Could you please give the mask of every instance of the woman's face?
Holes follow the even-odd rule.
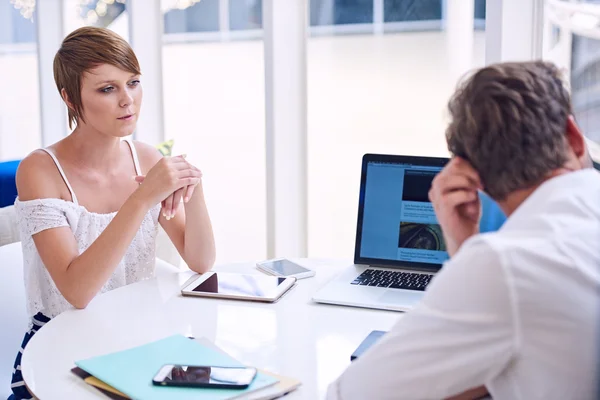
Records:
[[[106,135],[118,137],[124,137],[130,135],[134,132],[139,115],[142,101],[142,89],[140,81],[140,76],[108,64],[103,64],[84,73],[82,80],[81,95],[85,124]]]

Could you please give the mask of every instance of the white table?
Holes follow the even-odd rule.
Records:
[[[335,261],[302,259],[296,261],[316,271],[315,277],[302,280],[277,303],[270,304],[180,296],[180,286],[192,276],[191,271],[168,275],[130,285],[99,296],[91,302],[85,310],[72,310],[63,313],[49,322],[32,339],[26,348],[22,360],[22,370],[25,382],[34,395],[42,399],[101,399],[105,397],[70,373],[74,361],[126,349],[160,339],[176,333],[207,338],[242,363],[269,370],[301,380],[303,386],[285,398],[290,400],[323,398],[328,385],[349,365],[351,353],[371,330],[389,330],[402,313],[318,304],[311,302],[311,295],[350,261]],[[216,270],[259,273],[250,263],[216,267]]]

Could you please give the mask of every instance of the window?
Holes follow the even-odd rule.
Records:
[[[3,78],[3,89],[0,98],[0,161],[22,158],[35,149],[41,146],[40,109],[36,28],[35,14],[30,12],[26,9],[18,10],[8,1],[0,1],[0,74]]]
[[[571,73],[570,75],[573,105],[575,115],[580,126],[583,131],[588,137],[596,142],[600,143],[600,40],[578,35],[572,35],[572,50]]]
[[[236,31],[243,30],[249,30],[262,29],[262,0],[229,0],[229,28]]]
[[[308,130],[308,235],[310,256],[347,257],[353,252],[361,157],[365,152],[447,155],[444,134],[447,102],[459,76],[469,69],[484,65],[486,0],[307,0],[309,11],[307,48]],[[162,12],[162,78],[146,78],[164,92],[160,102],[144,109],[157,112],[164,103],[164,137],[175,141],[174,154],[184,153],[204,171],[204,184],[217,240],[218,262],[260,259],[266,257],[265,74],[263,43],[263,0],[246,0],[128,0],[135,15],[128,15],[125,0],[56,0],[63,5],[64,34],[84,25],[107,26],[129,40],[129,19],[134,23],[137,53],[157,57],[155,36],[139,34],[138,28],[158,25],[155,12]],[[47,114],[40,123],[39,80],[46,89],[51,81],[40,68],[36,52],[35,13],[22,15],[9,1],[0,1],[0,72],[7,76],[28,76],[27,80],[8,80],[8,94],[0,96],[0,159],[21,157],[40,145],[40,124],[47,124]],[[589,103],[576,114],[586,128],[594,123],[591,91],[596,73],[591,61],[571,66],[571,50],[576,53],[577,39],[557,28],[550,35],[559,44],[555,57],[569,54],[566,66],[573,77],[575,104]],[[59,99],[44,98],[45,105],[58,110]],[[52,19],[42,15],[40,27],[53,27]],[[44,64],[53,50],[44,47],[41,53]],[[293,52],[305,44],[300,40],[289,43]],[[157,130],[147,137],[158,138],[163,134]],[[280,18],[299,16],[298,10]],[[13,140],[12,132],[18,132],[20,141]],[[278,116],[285,114],[280,108],[272,113]],[[563,20],[553,24],[564,27]],[[509,2],[519,7],[517,0]]]
[[[181,9],[173,8],[166,11],[164,15],[164,34],[196,32],[211,32],[219,30],[219,0],[209,0],[207,1],[202,1],[186,9]]]
[[[363,23],[372,24],[373,20],[373,0],[310,0],[310,26],[334,25],[359,24]]]
[[[428,20],[442,20],[442,0],[384,0],[384,8],[385,22],[419,21]]]
[[[63,0],[63,16],[64,20],[63,29],[65,36],[77,29],[84,26],[91,26],[104,27],[112,30],[127,40],[129,39],[129,25],[126,7],[126,0],[94,0],[90,1],[72,0]]]
[[[486,0],[475,0],[475,5],[474,3],[475,11],[474,16],[476,20],[481,20],[485,21],[486,7]]]
[[[203,183],[216,238],[218,262],[265,259],[266,253],[265,99],[263,41],[259,39],[262,34],[261,1],[239,0],[235,1],[204,0],[183,10],[164,9],[165,26],[163,53],[163,82],[165,121],[165,138],[174,140],[174,154],[187,153],[188,159],[204,172]]]
[[[459,77],[470,69],[484,64],[485,50],[484,20],[475,31],[475,14],[485,19],[485,10],[465,1],[444,2],[437,0],[410,1],[406,0],[336,1],[310,1],[311,36],[308,42],[308,173],[309,257],[349,257],[354,251],[361,159],[365,153],[411,154],[437,156],[447,156],[444,134],[446,123],[446,105]],[[466,34],[472,42],[455,43],[448,30],[470,25]],[[450,13],[446,8],[451,4],[461,8]],[[449,15],[460,15],[462,19],[448,20]]]
[[[597,39],[600,33],[598,26],[599,22],[597,15],[600,5],[597,1],[587,1],[594,4],[563,4],[559,2],[548,4],[544,16],[543,57],[547,60],[554,62],[565,71],[565,78],[570,81],[573,109],[577,121],[586,136],[595,142],[600,144],[600,68],[600,40]]]

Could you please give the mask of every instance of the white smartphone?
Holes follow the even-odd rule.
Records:
[[[278,259],[274,259],[262,261],[257,263],[257,268],[260,270],[269,274],[281,277],[294,277],[297,279],[301,279],[311,277],[315,275],[315,271],[306,268],[285,258]]]

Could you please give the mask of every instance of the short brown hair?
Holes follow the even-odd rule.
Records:
[[[546,61],[503,63],[489,66],[477,71],[460,85],[448,105],[452,120],[445,133],[450,152],[469,161],[479,174],[485,191],[495,200],[502,200],[513,191],[531,187],[540,182],[553,170],[563,166],[566,161],[568,144],[566,136],[567,121],[572,112],[570,96],[557,66]]]
[[[80,119],[84,122],[81,96],[82,75],[87,71],[103,64],[109,64],[134,74],[141,74],[138,60],[130,45],[121,37],[108,29],[93,27],[82,27],[72,32],[64,39],[60,48],[55,56],[53,65],[55,82],[60,93],[64,88],[72,107],[68,109],[69,128]]]

